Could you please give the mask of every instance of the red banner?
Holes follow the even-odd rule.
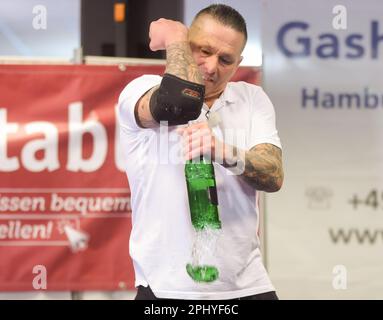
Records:
[[[116,125],[116,105],[119,94],[127,83],[142,74],[162,74],[163,66],[128,67],[122,71],[116,66],[21,66],[1,65],[0,70],[0,271],[0,291],[19,291],[48,290],[57,291],[110,290],[134,288],[134,273],[129,255],[130,215],[130,196],[127,179],[123,169],[123,161],[120,155]],[[241,68],[234,80],[259,81],[259,73],[253,68]]]

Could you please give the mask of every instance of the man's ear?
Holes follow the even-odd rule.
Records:
[[[237,66],[239,66],[243,59],[243,56],[240,56],[240,58],[238,62]]]

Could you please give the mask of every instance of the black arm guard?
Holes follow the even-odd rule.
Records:
[[[158,123],[161,121],[167,121],[169,126],[185,124],[189,121],[197,119],[200,115],[204,99],[205,87],[202,85],[185,80],[170,74],[165,73],[163,77],[159,89],[152,93],[149,105],[152,116]]]

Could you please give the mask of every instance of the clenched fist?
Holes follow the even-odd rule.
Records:
[[[162,18],[161,19],[151,22],[149,30],[149,34],[150,42],[149,46],[152,51],[164,50],[171,44],[175,42],[180,42],[187,41],[188,33],[188,29],[185,25],[178,21],[170,20]]]

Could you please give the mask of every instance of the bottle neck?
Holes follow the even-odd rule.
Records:
[[[199,163],[211,164],[212,163],[211,160],[207,159],[202,155],[198,158],[195,158],[191,160],[187,160],[186,163],[186,164]]]

